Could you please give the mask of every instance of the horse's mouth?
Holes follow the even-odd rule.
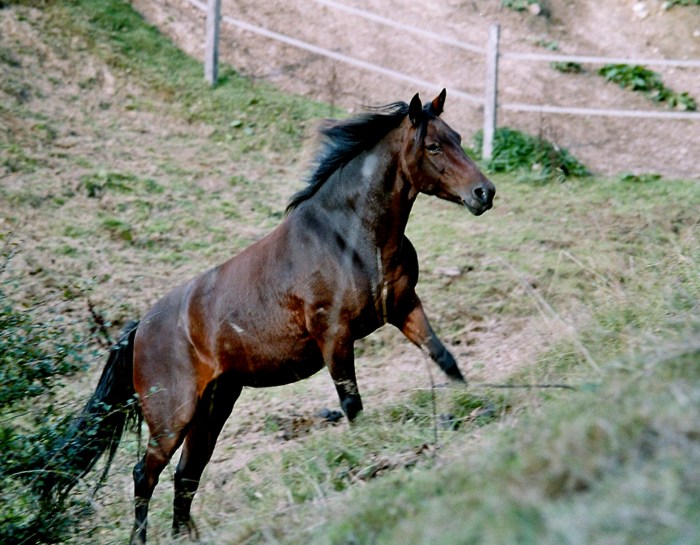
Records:
[[[493,207],[493,203],[489,202],[485,204],[480,203],[476,204],[468,202],[467,200],[463,199],[462,202],[467,209],[475,216],[479,216],[489,210]]]
[[[496,191],[495,187],[488,179],[483,179],[481,182],[470,188],[463,190],[458,193],[460,199],[462,203],[474,216],[479,216],[492,208]]]

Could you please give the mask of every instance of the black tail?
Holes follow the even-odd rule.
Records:
[[[104,470],[97,486],[100,486],[106,477],[123,432],[129,423],[138,423],[140,428],[141,416],[140,407],[135,395],[132,376],[133,372],[133,344],[138,322],[130,320],[120,334],[119,342],[112,347],[105,367],[100,378],[95,392],[82,410],[71,423],[65,436],[53,450],[45,466],[47,471],[43,480],[43,492],[46,499],[63,499],[70,491],[94,466],[103,453],[108,453]]]

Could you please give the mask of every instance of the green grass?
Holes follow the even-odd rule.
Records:
[[[57,39],[64,40],[67,35],[80,36],[88,49],[103,59],[113,68],[127,73],[145,87],[157,92],[161,97],[177,105],[180,115],[191,121],[201,121],[216,125],[215,139],[237,143],[242,152],[264,149],[282,152],[293,149],[304,130],[306,120],[321,115],[322,106],[306,100],[282,94],[265,84],[254,84],[239,75],[229,67],[222,68],[218,85],[212,92],[204,80],[201,64],[189,57],[168,40],[155,28],[146,24],[138,13],[125,0],[106,0],[98,2],[87,0],[68,0],[54,3],[51,10]],[[272,132],[276,137],[269,139]],[[138,102],[133,107],[138,109]]]
[[[700,535],[700,523],[695,515],[700,504],[700,482],[697,468],[700,461],[700,306],[700,242],[695,229],[686,231],[650,261],[615,297],[599,300],[588,324],[577,331],[582,344],[589,350],[599,369],[589,367],[583,356],[561,344],[541,358],[543,368],[566,353],[574,353],[555,373],[556,378],[573,380],[578,389],[550,393],[534,403],[520,399],[518,413],[481,433],[478,441],[470,434],[459,440],[461,446],[444,465],[407,474],[400,473],[346,496],[334,506],[329,522],[313,533],[312,543],[450,544],[455,543],[695,543]],[[552,371],[536,368],[522,371],[529,378]]]
[[[464,454],[442,467],[409,475],[396,475],[351,496],[330,523],[316,532],[314,543],[444,543],[638,543],[694,543],[700,531],[695,514],[699,504],[697,464],[700,460],[698,419],[700,412],[697,387],[700,346],[690,342],[662,357],[652,354],[620,365],[621,369],[607,369],[595,390],[563,394],[547,402],[538,414],[528,413],[486,434],[480,442],[482,449],[465,441]]]
[[[80,185],[84,190],[88,197],[100,197],[106,192],[132,193],[140,189],[142,193],[162,193],[165,189],[152,179],[141,179],[134,175],[129,173],[109,172],[99,171],[91,174],[82,176],[80,180]]]

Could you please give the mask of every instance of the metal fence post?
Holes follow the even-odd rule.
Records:
[[[221,0],[208,0],[206,24],[205,63],[205,78],[208,83],[212,85],[216,84],[218,77],[218,57],[219,35],[221,12]]]
[[[486,59],[485,97],[484,108],[484,120],[483,133],[482,154],[483,160],[490,160],[493,153],[493,140],[497,122],[498,78],[499,42],[500,26],[497,24],[492,24],[489,28],[489,32]]]

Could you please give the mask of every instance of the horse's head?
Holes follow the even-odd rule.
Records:
[[[423,106],[417,93],[414,97],[409,106],[406,134],[402,152],[402,166],[415,190],[427,194],[464,205],[475,215],[480,215],[491,208],[496,190],[494,184],[486,178],[476,165],[466,154],[461,146],[461,137],[439,117],[443,111],[446,94],[445,89],[431,102]]]

